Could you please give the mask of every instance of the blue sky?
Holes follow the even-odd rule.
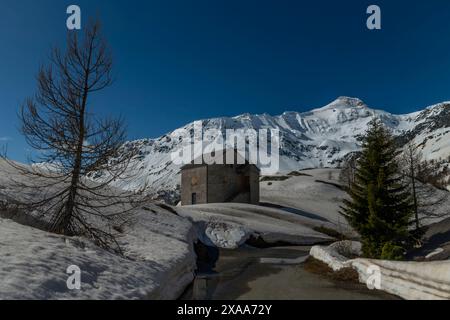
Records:
[[[159,136],[193,120],[218,116],[231,116],[247,112],[277,114],[288,110],[302,111],[321,106],[342,95],[359,97],[371,106],[382,108],[394,113],[412,112],[431,104],[450,99],[450,0],[421,1],[382,1],[218,0],[163,0],[159,1],[113,0],[64,1],[60,0],[0,0],[0,145],[8,141],[9,156],[19,160],[25,160],[26,144],[18,132],[17,110],[25,98],[33,94],[36,87],[35,74],[40,64],[45,63],[51,46],[65,44],[66,7],[72,3],[81,6],[84,22],[89,17],[99,16],[103,22],[104,33],[112,48],[115,63],[114,70],[117,79],[114,86],[97,95],[92,106],[95,113],[121,115],[127,119],[130,139]],[[382,31],[369,31],[366,27],[366,7],[377,3],[382,9]]]

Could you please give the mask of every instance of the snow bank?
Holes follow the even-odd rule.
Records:
[[[223,204],[210,204],[178,207],[177,210],[181,216],[190,218],[196,225],[199,233],[199,237],[204,243],[223,248],[236,248],[248,240],[249,237],[261,238],[264,242],[269,243],[285,242],[297,245],[310,245],[332,240],[329,237],[313,230],[315,222],[310,219],[306,218],[281,210],[259,206],[244,204],[225,203]]]
[[[193,279],[196,262],[193,246],[195,232],[192,223],[154,205],[150,205],[136,213],[134,225],[127,227],[126,234],[119,241],[127,258],[103,250],[82,238],[74,238],[56,235],[16,223],[11,220],[0,218],[0,299],[142,299],[176,299]],[[66,271],[70,265],[77,265],[81,270],[81,290],[68,290],[66,282],[69,276]]]
[[[378,260],[361,259],[357,259],[351,262],[353,268],[358,271],[361,283],[366,283],[372,273],[368,271],[379,268],[381,275],[380,289],[387,292],[409,300],[450,300],[450,261],[420,262],[402,262]]]
[[[197,227],[204,225],[200,229],[200,235],[204,234],[203,241],[205,244],[228,249],[236,249],[247,241],[251,234],[251,231],[238,224],[234,223],[227,223],[217,222],[212,221],[205,224],[207,225],[199,224],[198,223]]]
[[[327,247],[319,246],[315,246],[311,248],[310,255],[315,258],[327,264],[331,268],[335,271],[338,271],[344,268],[347,268],[351,266],[351,260],[342,254],[346,251],[352,255],[361,255],[361,245],[359,242],[349,241],[340,241],[342,242],[337,242]]]
[[[347,222],[339,212],[342,201],[347,194],[342,190],[332,184],[338,184],[338,180],[340,173],[340,169],[312,169],[300,171],[301,176],[293,176],[284,181],[275,181],[261,182],[261,201],[278,205],[288,208],[293,208],[303,212],[306,216],[314,217],[318,220],[324,220],[329,223],[329,227],[346,234],[352,235],[352,230]]]
[[[9,203],[39,196],[44,190],[34,191],[25,195],[12,181],[25,181],[25,177],[0,158],[0,299],[173,299],[178,297],[189,283],[193,280],[196,267],[196,258],[193,245],[196,237],[196,229],[190,221],[158,206],[150,203],[131,212],[132,222],[122,226],[123,233],[118,234],[117,240],[124,252],[125,257],[114,254],[97,247],[89,241],[80,237],[74,238],[55,235],[35,228],[44,225],[45,217],[37,216],[30,213],[14,215],[6,210]],[[80,267],[82,274],[82,288],[78,291],[69,291],[66,284],[67,277],[66,270],[71,264]],[[110,213],[117,209],[113,206],[104,209]],[[111,193],[116,191],[111,187]],[[14,221],[6,219],[11,217]]]
[[[412,262],[392,261],[368,259],[346,259],[342,254],[341,248],[348,248],[356,252],[360,250],[360,246],[353,242],[349,247],[349,242],[345,243],[340,242],[327,247],[316,246],[311,249],[311,256],[329,265],[332,269],[336,271],[346,267],[351,267],[358,272],[361,283],[366,283],[375,276],[378,270],[380,276],[379,289],[409,300],[423,300],[450,299],[450,261],[420,262]]]
[[[323,169],[314,169],[304,170],[297,172],[298,176],[292,176],[288,179],[283,181],[263,181],[260,183],[261,189],[261,202],[274,204],[283,207],[288,210],[296,211],[300,215],[313,218],[320,221],[325,221],[324,226],[328,228],[333,229],[347,236],[347,238],[353,238],[358,235],[351,227],[340,212],[343,204],[342,200],[349,196],[339,186],[339,178],[341,171],[340,169],[321,168]],[[439,222],[449,217],[450,197],[450,193],[435,188],[431,186],[427,186],[428,205],[426,210],[432,212],[434,216],[430,217],[420,214],[421,224],[428,225]]]

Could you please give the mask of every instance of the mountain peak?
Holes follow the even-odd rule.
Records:
[[[323,107],[313,110],[313,112],[322,111],[341,109],[364,108],[368,108],[367,106],[361,99],[352,97],[342,96],[336,99]]]
[[[366,105],[361,99],[353,97],[341,96],[339,97],[328,105],[330,107],[336,107],[340,106],[349,107],[367,107]]]
[[[413,114],[397,115],[381,110],[369,108],[363,101],[357,98],[341,96],[322,108],[304,112],[286,112],[279,116],[245,114],[231,118],[225,117],[202,120],[203,128],[216,130],[222,134],[229,129],[248,129],[257,131],[261,129],[275,129],[279,131],[280,152],[279,173],[285,173],[306,168],[339,167],[349,154],[360,150],[359,136],[365,133],[369,121],[378,116],[397,138],[405,143],[411,141],[420,148],[427,160],[447,158],[450,153],[448,142],[450,138],[450,104],[444,102]],[[115,186],[129,190],[150,186],[156,197],[170,200],[179,197],[180,167],[172,159],[172,154],[180,154],[184,147],[180,135],[184,136],[186,131],[194,130],[194,122],[156,139],[136,141],[124,146],[124,152],[138,148],[140,153],[135,159],[135,165],[130,170],[130,176],[134,176],[132,184],[128,179],[117,181]],[[136,178],[136,168],[139,172]]]

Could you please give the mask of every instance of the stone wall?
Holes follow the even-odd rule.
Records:
[[[208,172],[208,203],[221,203],[229,201],[230,197],[234,196],[238,190],[238,181],[239,177],[236,173],[232,166],[218,165],[210,165]]]
[[[259,170],[254,166],[249,166],[246,173],[237,173],[233,166],[221,165],[210,165],[208,166],[193,167],[183,169],[182,175],[181,194],[181,199],[182,205],[192,205],[192,193],[197,193],[197,204],[230,202],[247,203],[258,205],[260,197]]]
[[[207,203],[208,188],[207,183],[208,169],[207,165],[202,167],[195,167],[186,169],[183,171],[181,185],[181,199],[182,205],[192,205],[192,194],[196,193],[197,200],[197,204]]]

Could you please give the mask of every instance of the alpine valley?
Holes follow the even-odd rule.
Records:
[[[403,115],[396,115],[380,110],[371,108],[358,98],[340,97],[328,105],[306,112],[286,112],[278,116],[245,114],[234,117],[225,117],[202,120],[203,130],[215,129],[223,133],[228,129],[278,129],[280,133],[280,174],[310,168],[338,168],[346,157],[360,149],[358,137],[365,133],[368,122],[376,116],[390,129],[397,138],[401,147],[410,142],[414,143],[422,153],[424,160],[439,162],[440,170],[448,169],[450,156],[450,102],[445,102],[430,106],[421,111]],[[174,204],[179,201],[180,167],[171,161],[171,153],[180,151],[182,144],[180,132],[194,132],[194,122],[156,139],[145,139],[127,142],[123,147],[123,152],[139,152],[127,173],[134,178],[116,181],[116,187],[133,190],[147,187],[152,197]],[[101,180],[104,174],[100,172],[90,178]]]

